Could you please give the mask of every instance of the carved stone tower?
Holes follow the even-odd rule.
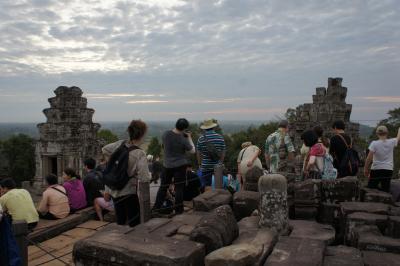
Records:
[[[331,127],[334,121],[339,120],[343,120],[346,125],[346,133],[350,135],[354,139],[359,136],[359,124],[350,122],[350,117],[352,109],[352,105],[346,103],[347,89],[346,87],[342,87],[342,78],[328,78],[328,88],[322,87],[316,88],[316,95],[313,95],[313,103],[308,103],[301,105],[296,108],[296,117],[291,133],[292,137],[294,137],[296,146],[298,149],[302,144],[300,137],[305,130],[310,129],[317,125],[322,126],[325,135],[329,137],[332,133]]]
[[[101,145],[97,138],[97,133],[101,125],[91,121],[95,110],[87,107],[87,99],[82,97],[82,90],[77,87],[69,87],[61,86],[54,91],[56,96],[48,99],[51,107],[42,110],[48,121],[37,125],[40,134],[40,138],[36,146],[36,174],[35,185],[41,185],[45,184],[43,178],[49,174],[56,174],[60,179],[65,168],[70,167],[74,169],[78,173],[82,174],[83,164],[83,160],[88,157],[97,158],[99,157]]]

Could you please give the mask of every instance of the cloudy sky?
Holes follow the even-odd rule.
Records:
[[[396,0],[361,1],[281,0],[122,0],[0,0],[0,122],[36,122],[45,120],[41,110],[49,106],[47,98],[52,97],[54,89],[61,85],[81,87],[89,101],[89,106],[96,109],[95,121],[124,121],[134,118],[150,120],[173,120],[182,116],[195,120],[213,117],[222,120],[267,120],[284,113],[286,109],[310,101],[316,87],[327,86],[327,77],[343,77],[343,85],[349,88],[347,102],[354,104],[352,119],[368,124],[385,117],[387,110],[400,106],[400,3]]]

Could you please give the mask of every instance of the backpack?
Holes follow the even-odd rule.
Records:
[[[338,172],[336,168],[334,168],[333,163],[333,159],[331,155],[327,153],[324,155],[323,162],[323,169],[321,177],[321,179],[335,179],[337,178]]]
[[[206,142],[206,147],[207,153],[209,156],[211,160],[215,161],[219,161],[221,157],[221,153],[217,150],[213,143],[210,142],[207,138],[206,134],[203,135],[203,136]]]
[[[107,186],[113,190],[120,190],[125,187],[125,186],[132,177],[128,175],[128,169],[129,153],[134,150],[141,149],[133,144],[130,148],[126,147],[126,141],[124,141],[118,149],[114,151],[110,158],[104,171],[102,177],[102,182]]]
[[[338,134],[337,134],[342,140],[345,144],[347,148],[342,159],[339,163],[339,168],[338,170],[342,177],[343,176],[353,176],[357,175],[360,163],[359,155],[355,149],[353,149],[352,144],[352,140],[349,146],[349,144],[348,144],[342,135]]]
[[[2,219],[0,222],[0,265],[18,266],[22,264],[22,259],[20,255],[21,253],[13,234],[12,227],[11,217],[8,215],[3,215]]]

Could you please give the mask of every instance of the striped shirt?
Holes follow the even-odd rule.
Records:
[[[200,154],[202,159],[201,164],[201,171],[204,172],[209,171],[213,171],[215,165],[216,165],[221,162],[219,162],[211,159],[207,150],[206,140],[204,136],[205,135],[203,135],[199,137],[197,144],[197,150]],[[224,152],[226,148],[224,139],[221,135],[217,133],[213,130],[209,130],[204,133],[207,138],[207,141],[213,144],[216,150],[220,153]]]

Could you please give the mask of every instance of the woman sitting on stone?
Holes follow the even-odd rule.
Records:
[[[57,219],[61,219],[67,217],[70,211],[70,208],[67,194],[66,189],[62,186],[58,184],[58,177],[52,174],[45,177],[46,181],[48,185],[47,189],[43,193],[42,199],[40,203],[38,208],[39,216],[42,219],[53,220]]]
[[[325,147],[322,143],[318,141],[318,136],[314,130],[308,130],[303,133],[301,137],[303,141],[305,146],[309,148],[310,150],[308,154],[304,163],[304,179],[321,179],[324,166],[324,157],[327,151]]]
[[[76,174],[74,170],[70,168],[68,168],[64,170],[63,175],[64,182],[63,186],[65,189],[67,193],[70,207],[70,213],[74,213],[78,210],[85,208],[87,204],[86,199],[86,195],[82,181],[80,180],[80,176]]]

